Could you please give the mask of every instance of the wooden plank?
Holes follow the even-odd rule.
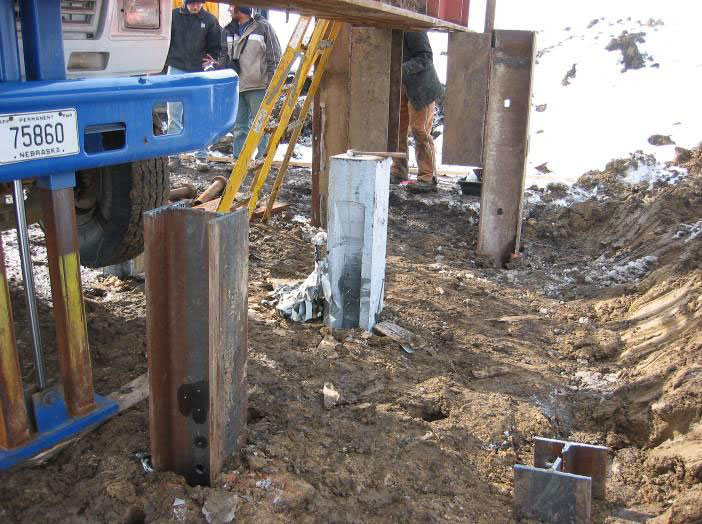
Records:
[[[394,6],[375,0],[247,0],[246,4],[253,7],[270,8],[311,16],[339,20],[358,26],[391,28],[406,30],[421,30],[468,31],[466,26]],[[220,1],[221,3],[237,4],[234,0]]]
[[[483,140],[485,131],[492,36],[488,34],[474,33],[453,33],[449,35],[447,74],[447,83],[445,97],[445,118],[443,150],[443,162],[450,165],[483,166]]]
[[[320,227],[322,223],[320,211],[320,184],[321,162],[321,146],[322,118],[321,96],[319,90],[315,94],[313,108],[312,139],[311,187],[311,225],[315,227]]]
[[[290,161],[289,166],[304,169],[314,169],[314,163],[305,161]],[[462,174],[455,171],[445,170],[437,170],[436,174],[439,177],[458,176]],[[232,164],[231,158],[210,156],[208,160],[212,162],[223,164],[225,163]],[[409,167],[409,174],[418,174],[418,169],[415,167]],[[180,155],[181,159],[189,159],[194,161],[194,156],[190,155]],[[273,161],[273,167],[280,167],[282,161]],[[206,209],[210,210],[209,207]],[[346,150],[342,152],[348,151]]]
[[[170,206],[145,213],[147,321],[147,340],[150,392],[150,427],[152,458],[156,469],[173,471],[184,476],[190,484],[210,484],[220,472],[225,459],[238,451],[240,439],[245,429],[246,389],[245,385],[248,260],[248,214],[244,208],[227,214],[216,214],[175,206]]]
[[[492,33],[495,28],[496,2],[498,0],[486,0],[486,11],[484,29],[484,33]]]
[[[345,25],[338,38],[320,89],[321,105],[323,117],[322,125],[320,186],[320,214],[322,225],[326,227],[329,163],[330,157],[345,153],[349,148],[364,151],[381,151],[386,148],[388,140],[388,119],[384,117],[389,114],[390,77],[392,53],[392,32],[386,29],[366,28],[353,28]]]
[[[208,158],[208,162],[219,164],[226,164],[233,165],[232,157],[224,157],[209,155]],[[308,162],[296,161],[292,160],[287,164],[291,167],[295,167],[310,168],[311,164]],[[178,156],[182,160],[186,160],[195,161],[194,155],[190,154],[182,154]],[[278,160],[273,162],[272,167],[280,168],[282,164],[282,161]]]
[[[327,222],[327,211],[329,160],[331,156],[344,153],[348,148],[349,141],[350,95],[350,69],[352,45],[352,29],[350,25],[345,25],[339,34],[320,86],[321,132],[319,190],[320,221],[322,227],[326,228]]]
[[[219,205],[220,197],[213,200],[193,207],[193,209],[198,209],[209,212],[216,212],[217,206]],[[276,202],[272,209],[272,214],[279,214],[288,209],[290,204],[283,202]],[[265,214],[266,208],[265,206],[259,206],[254,212],[251,218],[261,218]]]
[[[117,403],[119,413],[126,411],[140,402],[146,400],[149,395],[148,373],[144,373],[135,379],[131,381],[113,393],[109,394],[107,398]],[[101,424],[88,429],[80,434],[36,455],[25,462],[26,466],[31,467],[43,464],[62,450],[69,445],[75,442],[95,429]],[[102,423],[106,422],[112,419],[107,419]]]
[[[402,81],[402,68],[404,41],[404,32],[399,30],[393,30],[391,39],[390,78],[390,82],[388,124],[388,133],[387,152],[395,152],[399,151],[400,118],[400,108]]]
[[[424,345],[420,338],[413,333],[390,321],[384,321],[379,323],[374,327],[373,331],[381,335],[389,337],[400,345],[404,351],[410,354],[414,353]]]
[[[534,59],[535,33],[526,31],[495,31],[495,41],[492,59],[485,144],[483,181],[478,246],[479,254],[488,257],[498,266],[505,264],[513,254],[518,252],[521,232],[522,210],[526,160],[528,147],[528,133],[531,93],[532,72]]]
[[[538,315],[520,315],[516,316],[505,316],[497,318],[488,318],[484,320],[489,321],[493,321],[505,323],[515,323],[524,321],[539,320],[543,320],[544,318]]]
[[[382,151],[387,147],[388,133],[388,121],[381,116],[389,114],[389,95],[391,91],[391,81],[393,37],[391,30],[375,28],[353,28],[350,71],[350,112],[348,121],[349,137],[348,149],[363,151]]]
[[[140,402],[147,399],[149,395],[148,373],[144,373],[118,390],[108,395],[108,399],[115,401],[119,407],[119,412],[122,412],[134,406]]]

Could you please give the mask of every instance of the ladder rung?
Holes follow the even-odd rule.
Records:
[[[299,120],[297,121],[292,123],[288,125],[287,129],[286,127],[286,132],[291,132],[297,129],[297,128],[301,128],[304,124],[304,122]]]

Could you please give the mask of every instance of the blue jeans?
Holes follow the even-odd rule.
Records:
[[[243,148],[252,123],[265,96],[265,90],[261,89],[257,90],[252,90],[239,93],[239,104],[234,128],[232,130],[233,137],[232,148],[233,158],[238,158]],[[269,140],[268,135],[264,135],[259,144],[257,158],[262,158],[265,154]]]
[[[167,103],[168,126],[167,130],[167,134],[180,134],[183,130],[183,107],[182,103]],[[208,153],[207,147],[195,152],[194,155],[197,160],[207,161]],[[169,65],[167,75],[183,74],[187,72],[171,66]]]

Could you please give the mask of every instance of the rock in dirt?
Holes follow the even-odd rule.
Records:
[[[543,174],[547,174],[552,172],[552,171],[548,166],[548,164],[549,163],[545,162],[535,167],[536,170]]]
[[[276,495],[273,502],[280,510],[285,511],[296,509],[304,506],[314,498],[316,491],[314,487],[302,479],[296,479],[286,485],[285,489]]]
[[[324,406],[325,409],[330,409],[337,405],[339,401],[341,396],[332,383],[327,382],[324,385],[322,390]]]
[[[540,105],[536,105],[535,108],[536,112],[542,112],[546,111],[547,107],[547,104],[538,104]]]
[[[648,143],[655,146],[660,146],[671,145],[676,144],[669,135],[664,135],[656,134],[648,137]]]
[[[209,524],[226,524],[234,521],[239,501],[237,495],[223,490],[213,489],[209,493],[202,509],[202,512]]]
[[[330,359],[335,359],[339,356],[336,350],[338,344],[335,338],[331,335],[326,335],[322,340],[317,346],[317,350],[321,356]]]
[[[470,372],[475,378],[480,379],[490,378],[507,374],[509,372],[509,368],[502,366],[489,366],[481,368],[475,368]]]
[[[245,456],[245,461],[248,467],[252,471],[259,471],[265,468],[268,464],[268,460],[264,457],[253,453],[250,453]]]
[[[690,161],[692,158],[692,151],[688,149],[680,147],[675,147],[675,156],[673,162],[676,165],[682,164],[682,163]]]
[[[565,75],[562,81],[562,86],[566,87],[571,84],[571,80],[575,78],[576,74],[576,68],[577,64],[573,64],[571,68]]]
[[[645,43],[646,32],[630,33],[625,30],[619,37],[612,39],[605,49],[608,51],[620,51],[622,55],[623,72],[633,69],[640,69],[645,67],[646,61],[652,61],[652,58],[646,53],[641,53],[637,45]]]
[[[504,323],[515,323],[525,321],[542,320],[542,317],[535,315],[518,315],[516,316],[505,316],[497,318],[488,318],[484,320],[488,321],[492,321]]]

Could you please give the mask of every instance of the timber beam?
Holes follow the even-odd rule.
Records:
[[[409,30],[460,31],[469,31],[465,26],[374,0],[322,0],[247,0],[246,5],[254,7],[277,9],[303,15],[343,21],[356,26],[372,26],[385,28]],[[234,0],[219,2],[237,4]]]

